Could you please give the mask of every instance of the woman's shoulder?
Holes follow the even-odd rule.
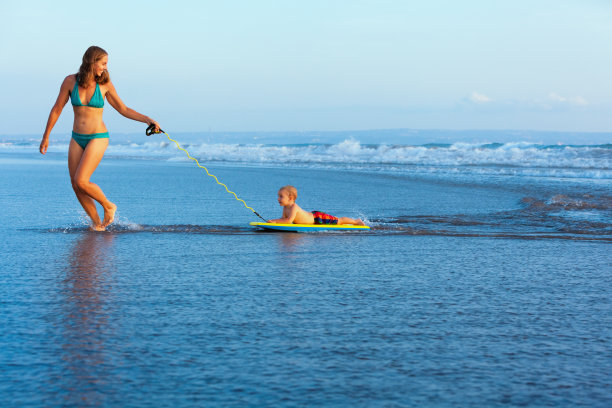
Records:
[[[71,74],[67,76],[64,79],[63,83],[69,85],[74,85],[76,82],[76,74]]]
[[[72,74],[67,76],[66,76],[63,81],[61,87],[62,89],[67,88],[69,92],[72,88],[73,88],[76,82],[76,74]]]
[[[115,88],[113,84],[110,79],[107,82],[101,85],[100,86],[101,89],[104,94],[105,94],[109,91],[115,91]]]

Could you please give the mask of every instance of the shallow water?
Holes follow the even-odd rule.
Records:
[[[306,209],[318,208],[336,215],[364,216],[374,229],[364,233],[265,233],[247,226],[258,218],[189,162],[106,158],[93,178],[119,207],[117,223],[104,233],[90,232],[70,188],[64,158],[10,153],[0,157],[0,207],[0,231],[5,241],[0,262],[0,404],[4,406],[262,406],[517,406],[610,406],[610,373],[612,369],[610,288],[612,284],[610,183],[604,180],[522,176],[392,172],[369,169],[278,167],[215,163],[210,170],[267,219],[281,215],[275,199],[278,186],[291,183],[299,188],[298,202]]]

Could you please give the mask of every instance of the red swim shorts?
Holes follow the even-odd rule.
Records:
[[[337,224],[338,222],[338,218],[328,214],[318,211],[312,211],[312,212],[314,219],[314,224]]]

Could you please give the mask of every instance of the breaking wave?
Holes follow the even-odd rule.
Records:
[[[189,143],[180,143],[193,156],[204,162],[241,163],[255,165],[291,165],[320,167],[384,169],[391,171],[413,170],[434,171],[438,170],[478,173],[510,174],[558,177],[612,179],[612,144],[594,145],[543,145],[524,142],[502,143],[466,143],[413,145],[363,144],[352,138],[336,144],[297,144],[277,145],[255,144]],[[179,151],[170,141],[124,142],[116,140],[108,147],[107,156],[150,159],[174,161],[187,160],[183,152]],[[0,145],[0,152],[29,151],[38,149],[38,142],[18,142],[2,141]],[[67,152],[67,142],[51,145],[49,152]]]

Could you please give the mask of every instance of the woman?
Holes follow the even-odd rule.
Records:
[[[127,107],[119,97],[110,79],[107,69],[108,53],[99,47],[90,46],[85,53],[78,73],[66,77],[62,83],[58,97],[50,113],[44,134],[40,146],[40,152],[44,155],[48,148],[49,136],[65,105],[70,98],[74,112],[74,124],[68,154],[68,167],[73,188],[79,201],[93,223],[92,230],[102,231],[113,222],[117,206],[107,199],[100,187],[90,181],[90,178],[100,162],[109,143],[109,135],[102,118],[104,98],[122,115],[133,120],[155,125],[155,131],[159,131],[160,126],[156,121]],[[104,208],[104,217],[101,222],[94,200]]]

